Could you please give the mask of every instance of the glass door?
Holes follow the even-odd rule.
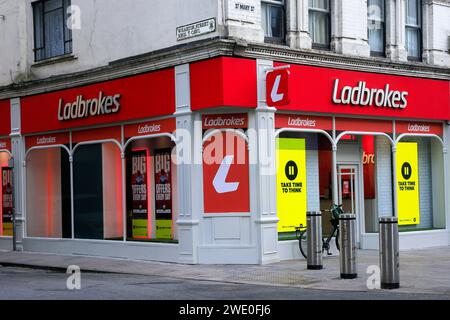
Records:
[[[343,209],[345,213],[349,213],[358,214],[358,202],[357,204],[358,196],[358,188],[357,169],[357,165],[338,165],[338,200],[340,204],[343,204]]]
[[[339,203],[343,205],[343,209],[344,213],[351,213],[356,215],[356,242],[359,243],[360,233],[362,229],[361,223],[362,221],[360,213],[361,211],[360,201],[361,189],[361,184],[359,180],[359,165],[348,165],[338,164],[337,168],[338,178],[338,199]]]

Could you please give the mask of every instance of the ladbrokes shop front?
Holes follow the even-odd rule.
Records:
[[[11,249],[13,232],[18,250],[72,254],[83,254],[190,263],[206,263],[259,264],[301,257],[294,235],[295,226],[306,222],[306,212],[329,209],[333,203],[342,204],[345,212],[355,213],[357,217],[357,241],[360,248],[376,249],[378,245],[378,217],[395,215],[400,219],[400,249],[421,248],[450,245],[450,219],[447,154],[450,113],[450,81],[443,80],[233,57],[217,57],[159,70],[47,92],[40,92],[0,101],[0,164],[1,168],[0,245],[1,249]],[[325,232],[331,228],[325,211],[322,225]]]

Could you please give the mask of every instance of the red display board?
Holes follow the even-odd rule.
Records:
[[[204,144],[203,161],[204,208],[205,214],[222,213],[248,213],[250,210],[249,193],[249,168],[247,144],[243,138],[235,133],[227,132],[221,132],[214,135]]]
[[[66,132],[67,133],[59,133],[42,135],[32,136],[28,136],[25,138],[26,142],[26,149],[28,149],[32,147],[47,146],[56,145],[65,145],[70,143],[70,133]]]
[[[375,141],[374,136],[362,136],[363,160],[363,165],[364,187],[364,199],[375,199]]]
[[[311,129],[319,129],[327,131],[332,130],[333,126],[332,121],[332,117],[313,116],[307,115],[283,114],[276,114],[275,119],[275,128],[288,128]]]
[[[401,133],[422,134],[435,134],[443,137],[443,122],[420,122],[412,121],[408,122],[400,121],[396,121],[396,130],[397,134]]]
[[[125,125],[124,128],[125,137],[128,138],[138,136],[143,136],[162,133],[172,133],[176,130],[176,125],[175,118],[168,118],[170,119],[165,119],[149,121],[144,122],[140,123]]]
[[[2,236],[12,236],[13,228],[12,220],[13,210],[13,192],[12,183],[13,185],[12,176],[12,172],[13,172],[11,168],[1,168],[1,182],[2,186],[1,190],[2,218]]]
[[[248,114],[217,114],[213,115],[202,115],[202,126],[204,130],[213,129],[219,129],[230,128],[243,129],[248,128]]]
[[[155,150],[154,157],[154,168],[155,190],[155,207],[156,229],[156,237],[160,239],[173,239],[173,223],[172,200],[172,185],[171,162],[171,149],[161,149],[159,150]]]
[[[130,177],[131,191],[131,207],[130,209],[132,229],[132,237],[137,239],[142,238],[149,238],[151,233],[151,229],[149,215],[149,180],[148,176],[149,172],[149,157],[147,149],[134,149],[131,153],[131,173]]]

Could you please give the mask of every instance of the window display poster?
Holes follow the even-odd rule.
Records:
[[[277,172],[277,215],[280,220],[278,223],[278,232],[292,232],[301,224],[306,225],[307,196],[306,181],[306,144],[305,139],[289,138],[277,138],[277,161],[278,165]]]
[[[132,195],[131,207],[132,223],[132,238],[149,238],[149,231],[148,224],[149,218],[148,209],[148,180],[147,176],[148,170],[148,155],[146,149],[142,150],[133,150],[132,153],[131,191]]]
[[[399,225],[415,225],[420,224],[419,188],[418,163],[418,145],[414,142],[402,142],[397,145],[396,173],[397,179],[397,194],[398,216],[398,221]]]
[[[172,201],[171,168],[171,149],[161,149],[155,150],[154,157],[154,175],[155,187],[155,207],[156,229],[156,238],[161,239],[172,239]]]
[[[2,190],[1,195],[2,199],[1,204],[2,202],[2,220],[3,230],[2,236],[12,236],[13,230],[12,216],[13,214],[13,200],[12,177],[12,168],[2,168],[1,173],[2,186],[1,190]]]

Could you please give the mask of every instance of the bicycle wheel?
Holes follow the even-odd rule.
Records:
[[[339,228],[337,228],[336,232],[336,236],[335,241],[337,250],[340,251],[339,236]]]
[[[306,260],[307,258],[307,233],[306,228],[305,230],[300,232],[299,241],[299,246],[301,254],[303,255]]]

